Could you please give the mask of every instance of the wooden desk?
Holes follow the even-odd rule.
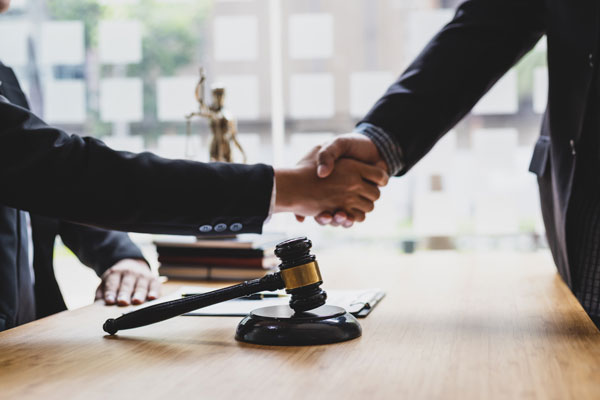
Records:
[[[238,343],[232,338],[239,318],[180,317],[151,326],[123,332],[119,337],[106,337],[100,327],[106,318],[118,315],[122,310],[97,304],[83,309],[63,313],[0,334],[0,397],[15,399],[213,399],[217,398],[344,399],[440,399],[505,399],[528,398],[551,399],[600,399],[600,334],[558,276],[547,253],[466,255],[446,252],[405,256],[390,254],[377,258],[374,251],[337,252],[319,254],[326,288],[383,287],[389,294],[368,318],[361,320],[364,335],[359,339],[341,344],[312,347],[263,347]]]

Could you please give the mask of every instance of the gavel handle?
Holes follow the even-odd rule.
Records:
[[[210,292],[187,297],[158,304],[125,314],[115,319],[108,319],[103,326],[104,331],[113,335],[119,330],[136,328],[165,320],[197,309],[262,291],[272,291],[285,288],[285,286],[279,272],[257,279],[247,281],[240,284],[220,289]]]

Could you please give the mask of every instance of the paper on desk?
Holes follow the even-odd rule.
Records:
[[[385,294],[381,289],[365,289],[363,290],[327,290],[328,297],[326,304],[338,306],[343,308],[356,316],[363,317],[382,299]],[[286,297],[266,298],[259,300],[244,300],[237,299],[228,301],[210,306],[185,314],[193,316],[246,316],[255,308],[289,304],[289,295],[284,296]],[[179,297],[183,294],[198,294],[214,290],[214,288],[195,286],[185,286],[176,292]],[[285,295],[285,291],[280,291],[276,292],[264,292],[267,293],[277,293]]]

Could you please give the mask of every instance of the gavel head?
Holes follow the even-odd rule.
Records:
[[[304,312],[324,305],[327,297],[326,292],[319,287],[323,282],[315,256],[309,253],[313,243],[305,237],[294,238],[277,244],[275,251],[275,255],[281,260],[280,269],[280,274],[285,286],[287,293],[291,294],[290,307],[296,312]]]

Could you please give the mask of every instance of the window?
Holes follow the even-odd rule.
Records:
[[[226,105],[238,121],[240,140],[251,162],[292,163],[314,145],[352,129],[427,42],[454,14],[455,1],[429,1],[397,0],[365,2],[310,0],[119,1],[111,0],[50,0],[42,10],[30,0],[15,1],[10,12],[0,18],[0,59],[15,70],[36,114],[74,133],[99,137],[117,148],[135,151],[148,150],[168,157],[206,160],[210,140],[207,122],[199,119],[192,124],[193,137],[186,138],[184,116],[198,107],[194,92],[200,65],[207,73],[206,100],[210,101],[210,85],[219,81],[226,89]],[[315,223],[296,224],[291,216],[276,216],[267,228],[307,234],[317,238],[353,238],[376,241],[398,241],[440,236],[455,238],[458,245],[469,247],[476,235],[522,242],[523,238],[542,233],[535,179],[525,171],[548,95],[544,40],[490,90],[461,123],[438,144],[412,172],[400,179],[393,179],[366,222],[351,230],[317,228]]]

